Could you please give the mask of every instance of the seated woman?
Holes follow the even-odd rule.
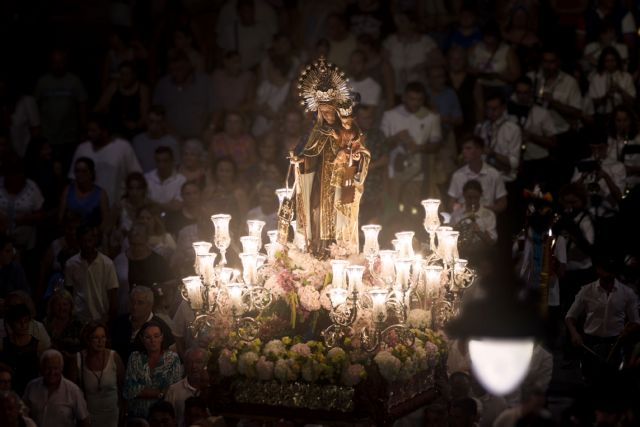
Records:
[[[0,341],[0,361],[10,366],[17,367],[13,379],[13,386],[15,391],[22,395],[28,382],[39,376],[39,363],[38,361],[40,352],[45,350],[40,344],[38,339],[33,336],[30,332],[29,326],[32,319],[31,313],[28,307],[24,304],[10,306],[6,313],[4,322],[10,329],[9,334]]]
[[[452,215],[451,222],[460,232],[459,243],[461,255],[494,245],[497,240],[496,219],[494,212],[480,205],[483,189],[479,181],[475,180],[470,180],[465,183],[463,187],[463,193],[464,203],[459,209],[454,211]]]
[[[163,399],[166,392],[170,385],[180,380],[183,375],[183,369],[177,354],[167,349],[168,345],[163,336],[161,325],[153,320],[143,325],[139,335],[145,350],[141,352],[135,351],[130,356],[126,370],[123,396],[128,402],[129,418],[139,417],[146,418],[149,408],[156,402]]]
[[[82,222],[97,226],[101,228],[105,225],[108,218],[109,206],[109,202],[106,192],[101,188],[95,184],[96,175],[95,164],[92,159],[85,157],[81,157],[76,160],[74,167],[75,180],[70,183],[65,189],[61,198],[58,218],[61,223],[66,216],[70,211],[80,216]]]

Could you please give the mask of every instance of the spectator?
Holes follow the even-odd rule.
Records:
[[[141,417],[147,415],[152,405],[156,402],[163,399],[169,386],[179,380],[182,376],[182,368],[178,355],[168,349],[169,344],[164,335],[162,325],[154,320],[149,320],[140,329],[140,338],[144,346],[143,350],[133,352],[127,364],[123,397],[129,401],[129,417]]]
[[[289,68],[288,72],[285,77],[290,81],[291,81],[297,78],[297,73],[301,65],[301,61],[293,50],[292,41],[285,33],[276,33],[273,37],[271,45],[268,50],[267,54],[261,62],[259,69],[260,73],[259,75],[262,79],[267,78],[267,74],[270,68],[274,66],[277,62],[288,64]]]
[[[507,194],[502,176],[496,169],[484,162],[482,157],[484,150],[484,141],[476,137],[467,140],[463,143],[462,150],[462,154],[465,165],[453,173],[448,193],[450,200],[450,209],[456,209],[456,203],[461,204],[464,202],[463,195],[463,188],[465,183],[473,179],[480,182],[483,190],[480,205],[485,207],[496,213],[504,211],[507,204]]]
[[[209,210],[202,208],[196,222],[185,227],[179,231],[177,239],[177,248],[171,261],[172,270],[178,273],[178,277],[185,277],[194,274],[195,255],[192,244],[197,241],[205,241],[211,238],[214,232],[214,227],[211,220],[211,214],[207,211]]]
[[[350,32],[347,17],[338,13],[332,13],[327,17],[326,24],[326,32],[330,45],[330,49],[327,60],[345,71],[349,63],[349,59],[352,53],[357,47],[357,43],[355,35]]]
[[[459,131],[456,136],[459,138],[466,133],[472,132],[479,116],[479,112],[482,108],[480,100],[481,98],[481,89],[477,81],[476,77],[469,72],[468,67],[466,51],[459,47],[454,47],[449,50],[447,57],[448,73],[448,79],[452,88],[456,93],[462,112],[463,121]]]
[[[105,320],[114,318],[117,309],[116,302],[118,283],[114,265],[111,259],[98,250],[98,234],[95,227],[85,225],[78,228],[77,235],[80,247],[80,253],[70,258],[65,265],[65,277],[67,286],[71,287],[74,298],[75,313],[79,320],[86,322],[93,320]]]
[[[243,172],[256,162],[256,142],[247,130],[247,125],[245,117],[241,114],[237,112],[226,112],[223,131],[212,136],[209,143],[209,160],[212,162],[220,158],[228,156],[232,158],[236,164],[239,172]]]
[[[61,50],[57,49],[50,54],[50,71],[38,80],[35,90],[35,95],[41,116],[43,136],[47,139],[52,146],[55,159],[63,163],[63,167],[68,166],[68,162],[80,136],[86,117],[86,110],[87,94],[83,84],[77,76],[67,71],[67,54]]]
[[[357,40],[357,49],[362,51],[365,55],[366,60],[365,67],[366,74],[372,78],[381,86],[382,90],[381,106],[385,109],[389,109],[395,106],[395,82],[394,71],[388,59],[382,53],[382,48],[379,40],[373,38],[367,34],[361,34]]]
[[[476,127],[476,135],[484,140],[486,162],[500,171],[504,181],[508,185],[515,181],[519,169],[522,140],[522,134],[519,126],[509,119],[504,98],[499,93],[486,98],[485,105],[485,112],[487,119]]]
[[[188,181],[182,185],[181,190],[182,205],[180,210],[168,212],[164,219],[166,230],[176,239],[179,232],[184,227],[195,223],[200,213],[202,200],[202,191],[200,187],[197,183]]]
[[[616,160],[624,164],[626,173],[626,190],[629,191],[635,187],[640,180],[640,136],[638,132],[637,118],[629,108],[621,106],[614,109],[610,120],[607,155],[607,159]]]
[[[434,65],[442,62],[441,55],[435,43],[429,36],[419,33],[414,15],[402,13],[397,13],[394,17],[396,32],[388,37],[383,44],[385,54],[389,59],[394,72],[395,90],[396,97],[400,97],[408,84],[415,81],[425,83],[424,77],[427,64]]]
[[[181,380],[171,385],[168,389],[165,398],[166,401],[170,403],[175,410],[176,418],[180,427],[185,426],[184,422],[185,412],[185,402],[188,398],[198,396],[208,387],[209,380],[206,369],[207,361],[207,351],[196,346],[185,351],[184,364],[186,376]]]
[[[30,418],[24,415],[21,410],[21,401],[17,394],[11,391],[2,391],[0,394],[0,419],[2,419],[4,427],[37,427],[34,421]]]
[[[114,27],[111,31],[108,38],[109,48],[105,56],[102,77],[102,88],[108,88],[110,84],[116,82],[122,75],[121,65],[126,62],[130,62],[134,60],[134,52],[130,44],[131,38],[130,32],[123,28]]]
[[[76,353],[81,350],[83,344],[80,337],[83,325],[74,314],[73,296],[67,290],[61,289],[55,291],[48,300],[47,307],[46,316],[44,320],[44,325],[51,339],[52,347],[61,352],[69,369],[73,367],[75,361]]]
[[[18,250],[32,250],[36,244],[36,226],[45,218],[42,210],[44,200],[39,188],[35,183],[26,177],[23,165],[17,156],[8,158],[9,162],[4,166],[4,177],[0,179],[0,231],[5,233],[12,238]]]
[[[248,211],[248,197],[243,187],[239,182],[238,169],[234,160],[230,157],[221,157],[214,161],[208,175],[208,183],[204,190],[204,198],[208,203],[208,207],[211,214],[220,213],[227,213],[238,219],[238,223],[243,222],[239,219]]]
[[[482,41],[482,33],[477,24],[476,14],[472,8],[464,7],[460,10],[457,25],[448,37],[445,43],[445,49],[448,51],[453,48],[460,48],[466,51],[473,47],[476,44]]]
[[[623,69],[622,60],[618,52],[614,47],[608,46],[603,49],[598,60],[597,71],[590,76],[588,94],[594,104],[596,114],[607,117],[615,107],[622,105],[632,106],[635,102],[636,90],[632,76]]]
[[[167,265],[166,260],[159,254],[153,251],[149,245],[149,238],[147,225],[141,222],[136,222],[131,228],[128,236],[129,247],[117,256],[114,260],[119,283],[118,298],[118,314],[121,315],[129,312],[129,291],[137,286],[146,286],[150,288],[155,285],[163,283],[171,279],[173,276]]]
[[[92,426],[107,427],[115,427],[119,425],[121,408],[120,395],[124,382],[124,367],[122,361],[116,352],[106,347],[108,338],[108,331],[106,325],[99,322],[91,322],[83,330],[82,334],[86,349],[78,353],[75,362],[77,373],[77,383],[85,395]]]
[[[542,182],[551,184],[553,180],[552,161],[549,152],[556,147],[558,131],[548,109],[534,103],[533,84],[528,77],[523,76],[515,84],[515,91],[508,104],[508,113],[520,126],[522,130],[522,137],[524,150],[522,154],[522,160],[521,169],[526,188],[532,188],[534,182]]]
[[[23,158],[32,139],[38,137],[41,132],[40,116],[36,99],[25,91],[20,89],[20,85],[13,81],[9,81],[8,76],[0,75],[0,107],[3,111],[3,115],[1,127],[7,127],[9,131],[10,141],[14,151],[19,157]]]
[[[371,215],[375,218],[384,210],[384,191],[380,191],[387,187],[387,183],[389,156],[389,147],[385,136],[381,130],[376,126],[376,120],[375,108],[370,106],[359,106],[356,112],[356,123],[365,136],[366,146],[371,155],[371,160],[369,164],[367,176],[365,182],[365,189],[361,203],[362,208],[361,213]]]
[[[96,106],[95,111],[106,115],[113,126],[113,133],[129,140],[139,133],[143,128],[149,111],[150,97],[149,88],[143,83],[139,81],[134,63],[128,61],[118,64],[118,77],[110,83],[103,92]]]
[[[39,345],[42,350],[47,349],[51,346],[51,340],[43,324],[35,319],[36,312],[33,301],[27,292],[18,290],[7,294],[4,300],[4,310],[7,310],[11,307],[17,305],[26,305],[29,309],[31,316],[31,320],[29,324],[29,333],[38,340]],[[11,328],[0,319],[0,339],[3,339],[11,333]]]
[[[551,417],[551,413],[544,408],[545,402],[545,394],[542,390],[536,389],[531,389],[524,392],[522,403],[516,406],[506,409],[495,419],[493,427],[515,427],[519,425],[532,425],[551,426],[555,425]]]
[[[157,105],[151,107],[147,116],[147,131],[139,134],[134,137],[132,141],[132,146],[136,156],[142,168],[143,172],[147,173],[155,167],[155,150],[162,146],[169,147],[172,151],[176,163],[180,163],[180,150],[178,142],[174,137],[167,132],[166,116],[166,112],[164,107]]]
[[[291,108],[286,111],[283,119],[281,132],[278,133],[282,151],[278,154],[283,159],[288,155],[290,151],[296,151],[296,149],[303,139],[304,129],[304,120],[302,112],[296,108]],[[271,136],[275,137],[275,133]],[[269,134],[266,138],[270,138]]]
[[[291,80],[289,76],[292,64],[285,59],[274,59],[268,68],[266,75],[261,81],[257,89],[254,111],[255,115],[252,127],[252,133],[255,137],[259,137],[271,130],[274,123],[278,118],[288,99],[291,88]]]
[[[27,178],[32,180],[39,187],[44,199],[43,207],[47,219],[46,224],[54,224],[59,207],[58,205],[62,192],[67,184],[67,179],[63,170],[61,162],[53,158],[53,151],[51,145],[42,137],[31,140],[24,158],[25,169]],[[46,237],[42,240],[47,241]]]
[[[478,406],[475,400],[471,396],[452,401],[449,411],[449,421],[448,425],[451,427],[472,427],[476,425],[478,414]]]
[[[470,50],[469,55],[469,62],[472,72],[477,75],[479,84],[485,91],[490,90],[498,91],[505,97],[509,92],[509,84],[513,83],[520,75],[520,65],[513,49],[506,43],[502,40],[500,30],[496,22],[489,22],[484,27],[482,31],[483,36],[482,41],[473,46]]]
[[[461,255],[475,252],[478,253],[496,243],[498,235],[496,229],[496,217],[493,211],[481,205],[481,200],[483,192],[482,186],[478,180],[473,179],[465,182],[462,188],[464,204],[452,213],[451,223],[455,226],[460,229],[459,246]]]
[[[185,400],[184,419],[181,421],[183,426],[198,425],[201,423],[210,422],[222,427],[226,425],[222,417],[211,418],[209,412],[208,406],[205,400],[201,397],[190,397]]]
[[[169,74],[160,79],[155,89],[153,99],[154,104],[164,106],[170,129],[182,138],[191,138],[200,136],[205,129],[211,118],[214,106],[213,86],[210,77],[194,70],[186,53],[178,49],[174,49],[169,52]]]
[[[392,23],[388,13],[389,8],[386,4],[376,1],[358,1],[347,5],[347,15],[349,19],[349,27],[351,32],[357,36],[365,34],[375,39],[380,39],[382,35],[387,33]]]
[[[426,97],[424,87],[421,83],[413,82],[406,85],[402,104],[384,113],[382,119],[380,127],[393,149],[390,153],[389,166],[389,177],[393,179],[392,184],[394,188],[399,188],[401,181],[412,182],[413,187],[421,186],[423,178],[423,171],[429,170],[425,160],[427,154],[435,153],[441,148],[442,136],[439,116],[426,107]]]
[[[625,44],[617,42],[617,37],[614,23],[609,20],[606,20],[601,27],[597,40],[590,43],[585,46],[581,63],[583,71],[588,75],[596,70],[602,50],[607,47],[612,47],[616,49],[622,61],[623,66],[620,70],[627,71],[628,68],[629,56],[628,48]]]
[[[19,393],[24,392],[27,383],[38,376],[38,355],[47,349],[30,333],[30,323],[32,319],[31,314],[27,306],[23,304],[10,306],[6,311],[4,321],[10,329],[9,334],[3,338],[0,344],[0,361],[10,366],[16,367],[15,374],[12,379],[12,384],[15,390]]]
[[[214,119],[212,121],[212,125],[216,128],[221,124],[224,114],[229,111],[248,112],[253,108],[256,86],[256,77],[251,71],[243,70],[240,56],[237,51],[232,50],[225,53],[222,63],[222,68],[217,69],[212,73],[213,89],[216,98]]]
[[[136,286],[130,291],[129,300],[130,313],[119,316],[114,322],[110,329],[113,331],[112,338],[112,348],[117,351],[122,361],[126,363],[129,359],[130,354],[135,351],[142,351],[143,347],[139,334],[143,325],[147,322],[153,321],[160,325],[163,332],[163,344],[167,347],[173,344],[174,340],[170,329],[165,322],[153,313],[154,299],[153,291],[149,288],[145,286]]]
[[[159,216],[151,206],[144,206],[137,210],[136,220],[144,223],[147,227],[148,239],[147,243],[151,249],[161,255],[166,259],[170,259],[176,248],[176,244],[171,234],[167,232]]]
[[[149,198],[153,202],[162,210],[175,211],[181,208],[182,201],[180,193],[182,186],[186,181],[185,177],[176,172],[176,168],[175,161],[172,150],[168,147],[161,146],[156,149],[155,154],[155,158],[156,168],[144,175],[147,182]]]
[[[173,31],[173,47],[182,50],[187,56],[193,68],[196,72],[205,72],[205,61],[202,55],[194,46],[193,35],[188,25],[182,25]]]
[[[88,141],[80,144],[74,154],[72,164],[75,164],[76,160],[82,157],[90,158],[95,164],[95,183],[101,188],[106,191],[109,202],[113,204],[121,198],[125,184],[125,180],[129,173],[141,171],[140,166],[129,143],[121,138],[113,137],[105,117],[100,115],[95,115],[88,121]],[[75,174],[72,168],[68,176],[71,180],[75,179]]]
[[[81,222],[97,227],[104,231],[109,215],[109,201],[106,192],[100,187],[95,184],[96,177],[96,173],[94,161],[87,157],[78,157],[74,163],[74,172],[75,180],[70,183],[65,189],[61,198],[58,216],[60,224],[69,213],[72,213],[79,216]]]
[[[492,427],[495,420],[508,406],[507,402],[503,396],[495,396],[487,392],[475,378],[472,378],[472,392],[479,405],[479,414],[478,427]]]
[[[503,32],[504,40],[510,44],[521,66],[526,69],[529,62],[531,62],[532,51],[539,46],[540,42],[536,33],[534,19],[528,7],[524,5],[519,5],[512,8],[507,24]]]
[[[156,402],[149,408],[148,415],[149,427],[177,427],[177,418],[173,407],[170,403],[161,400]]]
[[[435,66],[428,69],[428,96],[440,116],[444,135],[454,130],[463,123],[463,117],[461,107],[456,92],[451,88],[447,86],[447,77],[444,67]]]
[[[12,379],[14,374],[14,370],[9,366],[3,363],[0,363],[0,392],[8,392],[13,389],[12,384]]]
[[[257,185],[258,205],[247,212],[247,220],[260,220],[266,222],[263,231],[264,237],[266,237],[266,231],[276,229],[278,222],[278,201],[275,195],[275,191],[278,187],[277,183],[273,181],[262,181]]]
[[[44,352],[40,358],[40,368],[42,376],[31,381],[28,385],[23,398],[36,424],[41,427],[72,427],[83,426],[88,427],[90,423],[89,414],[83,393],[74,383],[63,377],[62,373],[64,364],[62,355],[56,350],[51,349]]]
[[[367,62],[366,54],[361,50],[354,50],[351,54],[348,69],[350,77],[349,83],[353,91],[360,95],[360,105],[377,107],[381,104],[382,96],[382,89],[379,83],[375,81],[372,77],[367,74],[366,64]]]
[[[16,250],[11,239],[4,234],[0,234],[0,299],[4,299],[6,295],[13,291],[20,290],[26,292],[30,292],[30,286],[27,280],[23,267],[16,259]]]
[[[206,179],[206,172],[204,167],[203,158],[206,158],[202,142],[196,139],[191,139],[184,142],[182,152],[182,160],[177,171],[184,176],[188,182],[194,182],[201,186],[204,186]]]
[[[259,141],[257,149],[257,159],[255,164],[244,173],[244,180],[247,182],[254,182],[259,183],[266,180],[281,182],[285,179],[283,169],[288,166],[287,156],[283,153],[278,141],[280,134],[274,131],[264,135]],[[256,191],[254,190],[251,196],[253,202]]]

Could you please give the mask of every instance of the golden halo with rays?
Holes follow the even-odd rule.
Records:
[[[350,93],[348,85],[348,80],[343,72],[335,65],[326,61],[325,57],[321,57],[309,65],[307,65],[298,78],[298,85],[299,95],[302,99],[300,104],[304,106],[306,111],[317,111],[319,105],[327,103],[335,106],[348,102],[350,98]]]

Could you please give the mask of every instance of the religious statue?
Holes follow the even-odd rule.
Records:
[[[290,159],[296,175],[295,192],[297,231],[305,237],[307,248],[319,256],[326,256],[328,247],[332,242],[341,245],[353,253],[358,252],[358,221],[359,205],[371,155],[365,148],[363,135],[353,120],[353,109],[356,103],[356,96],[349,90],[344,73],[321,57],[301,73],[298,86],[306,110],[317,112],[316,122],[306,142],[300,151],[292,155]]]

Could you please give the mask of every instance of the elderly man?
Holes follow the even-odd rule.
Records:
[[[138,337],[139,331],[143,324],[152,320],[158,322],[161,326],[164,339],[168,341],[168,345],[174,344],[174,340],[172,332],[168,325],[163,320],[153,313],[154,299],[153,291],[149,288],[145,286],[137,286],[131,290],[130,297],[130,314],[121,316],[116,319],[111,328],[112,332],[112,346],[118,353],[124,362],[128,361],[129,356],[133,351],[142,350],[142,342]]]
[[[43,353],[40,359],[40,367],[42,376],[33,380],[28,384],[23,398],[36,424],[41,427],[63,427],[90,426],[89,414],[83,392],[72,382],[62,377],[63,365],[63,355],[56,350],[50,349]]]
[[[165,400],[173,405],[176,417],[179,426],[184,426],[184,421],[185,401],[190,397],[199,396],[202,390],[206,388],[208,384],[208,377],[206,369],[206,351],[202,348],[198,347],[194,347],[187,350],[184,357],[186,377],[170,386],[165,396]]]

